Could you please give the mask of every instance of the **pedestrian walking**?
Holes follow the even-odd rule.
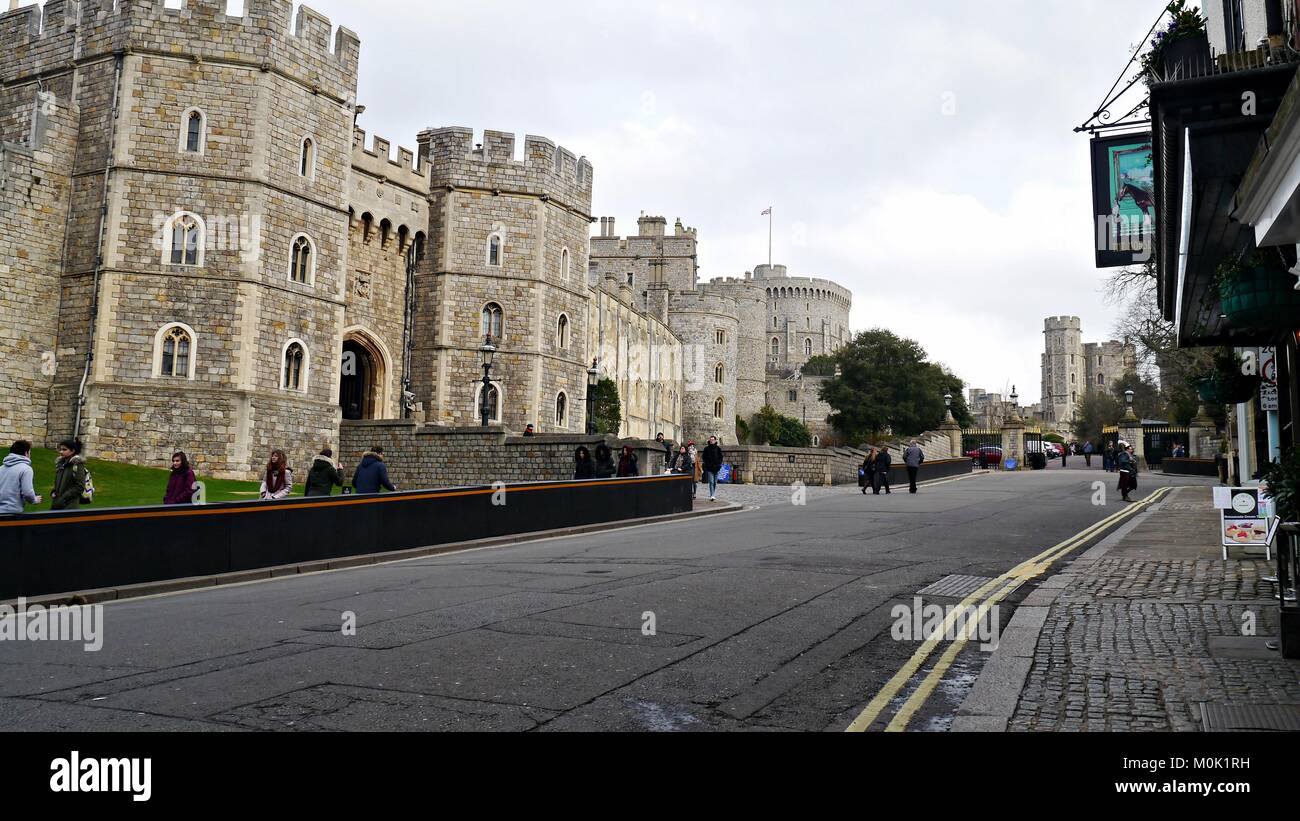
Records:
[[[1070,445],[1071,444],[1067,443],[1062,446],[1062,452],[1061,456],[1062,462],[1062,466],[1064,469],[1067,465],[1067,462],[1071,449]]]
[[[719,475],[722,469],[723,461],[723,453],[716,436],[711,436],[701,455],[702,461],[702,475],[709,488],[709,501],[716,501],[716,495]]]
[[[1134,501],[1128,495],[1137,489],[1137,476],[1138,470],[1137,459],[1131,446],[1125,447],[1121,444],[1121,448],[1117,457],[1117,467],[1120,475],[1118,488],[1124,502]]]
[[[618,477],[635,477],[640,475],[639,470],[638,459],[633,449],[629,446],[623,446],[618,463],[617,474]]]
[[[595,463],[588,448],[584,446],[579,446],[575,451],[574,459],[575,463],[574,474],[574,480],[589,480],[595,478]]]
[[[1083,451],[1086,467],[1091,467],[1091,459],[1094,452],[1094,447],[1092,441],[1090,440],[1083,445]]]
[[[335,462],[331,448],[326,447],[315,457],[309,470],[305,486],[305,496],[310,497],[331,496],[334,487],[344,487],[344,482],[342,468]]]
[[[859,470],[859,484],[862,494],[865,495],[868,487],[875,488],[875,460],[877,453],[877,449],[871,446]]]
[[[259,491],[259,498],[263,500],[277,500],[286,498],[291,494],[293,485],[293,473],[287,462],[287,457],[281,449],[275,449],[271,453]]]
[[[892,493],[889,476],[889,471],[892,464],[892,458],[889,452],[888,446],[881,446],[875,461],[877,481],[873,489],[874,495],[878,495],[882,486],[888,496]]]
[[[355,494],[378,494],[382,489],[393,493],[398,489],[390,480],[385,461],[383,447],[375,446],[364,454],[353,475],[352,484]]]
[[[595,452],[595,471],[594,478],[599,479],[605,479],[615,477],[616,469],[611,450],[605,443],[597,445]]]
[[[162,505],[179,505],[192,504],[198,488],[196,477],[184,452],[179,451],[173,454],[171,462],[171,470]]]
[[[51,492],[51,510],[66,510],[75,509],[89,499],[85,497],[88,474],[82,454],[83,445],[79,440],[64,440],[57,445],[59,457],[56,463],[54,488]]]
[[[0,514],[22,514],[25,505],[36,505],[42,503],[42,497],[34,492],[33,477],[34,475],[30,460],[31,442],[24,440],[18,440],[13,443],[0,466]]]
[[[912,441],[908,448],[904,451],[904,461],[909,481],[909,493],[914,494],[918,493],[917,482],[919,468],[924,462],[925,456],[917,441]]]

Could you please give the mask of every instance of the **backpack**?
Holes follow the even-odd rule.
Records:
[[[81,504],[92,504],[94,499],[95,489],[90,471],[87,467],[84,471],[84,479],[83,488],[80,500]]]

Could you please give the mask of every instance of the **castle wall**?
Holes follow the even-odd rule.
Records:
[[[828,420],[834,409],[820,399],[820,388],[826,382],[826,378],[800,375],[796,377],[770,379],[767,384],[766,403],[781,414],[802,421],[816,439],[814,444],[818,446],[825,444],[834,437],[834,432]]]
[[[735,443],[735,420],[737,412],[737,369],[740,326],[735,300],[723,293],[717,293],[705,287],[693,292],[672,293],[669,303],[669,322],[674,332],[684,343],[684,369],[685,389],[682,418],[686,438],[700,443],[715,435],[723,442]],[[717,367],[722,365],[722,380],[718,380]],[[717,412],[719,398],[722,406],[721,415]]]
[[[670,328],[651,315],[637,309],[629,290],[619,288],[610,280],[607,287],[593,292],[588,321],[588,349],[593,358],[598,358],[602,378],[612,379],[618,386],[623,418],[619,436],[649,439],[661,432],[671,441],[682,441],[684,435],[682,419],[685,385],[683,377],[684,346]]]

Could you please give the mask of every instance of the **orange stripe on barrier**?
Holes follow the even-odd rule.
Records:
[[[270,505],[257,505],[241,508],[212,509],[206,506],[181,507],[176,510],[110,514],[61,516],[44,519],[30,519],[18,518],[0,522],[0,528],[17,527],[33,527],[45,525],[145,519],[171,518],[294,510],[419,501],[436,499],[495,494],[499,490],[490,487],[484,489],[436,492],[408,496],[402,495],[377,496],[351,500],[336,497],[331,501]],[[608,486],[669,481],[684,481],[686,476],[660,476],[534,486],[504,488],[510,493]]]

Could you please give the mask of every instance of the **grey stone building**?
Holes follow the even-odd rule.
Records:
[[[1066,433],[1082,398],[1090,392],[1109,392],[1125,374],[1136,370],[1136,347],[1116,340],[1097,343],[1083,343],[1081,321],[1078,317],[1061,316],[1044,319],[1045,350],[1041,357],[1042,379],[1042,419]]]

